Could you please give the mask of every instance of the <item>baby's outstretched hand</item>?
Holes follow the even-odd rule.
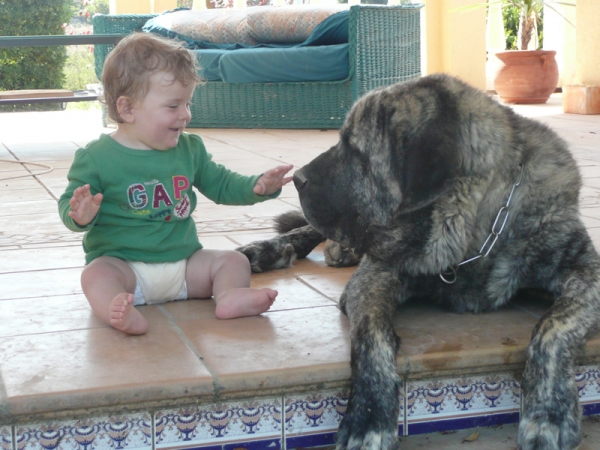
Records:
[[[267,171],[258,179],[253,190],[255,194],[263,196],[266,195],[270,195],[278,191],[284,185],[290,182],[294,177],[284,177],[293,167],[293,165],[283,165]]]
[[[91,193],[89,183],[76,189],[75,190],[72,197],[69,202],[71,209],[68,214],[79,226],[86,226],[92,221],[98,212],[103,198],[103,196],[100,192],[93,196]]]

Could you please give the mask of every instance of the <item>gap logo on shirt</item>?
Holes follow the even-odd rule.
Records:
[[[191,203],[187,191],[191,185],[187,177],[183,176],[172,176],[172,195],[164,184],[156,179],[147,182],[131,184],[127,190],[127,196],[128,202],[134,214],[141,214],[148,215],[149,220],[160,220],[169,221],[172,215],[181,219],[187,218],[190,214],[191,210]]]

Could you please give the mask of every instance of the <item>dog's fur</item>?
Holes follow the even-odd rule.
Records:
[[[300,229],[318,243],[315,232],[363,255],[359,267],[346,286],[339,303],[350,319],[352,383],[349,404],[338,433],[337,449],[398,449],[397,428],[398,402],[401,380],[395,370],[399,340],[391,323],[398,304],[413,296],[433,297],[459,311],[481,312],[501,307],[521,288],[539,288],[548,291],[555,301],[533,330],[522,381],[523,409],[517,442],[522,449],[574,450],[581,442],[579,403],[573,370],[574,360],[588,335],[598,329],[600,313],[600,261],[578,213],[578,197],[581,181],[575,162],[563,141],[546,126],[515,114],[483,93],[449,76],[435,75],[369,92],[353,106],[341,130],[339,143],[296,172],[294,179],[309,226]],[[455,284],[445,284],[439,274],[451,278],[456,271]],[[459,265],[482,252],[487,256]],[[483,244],[491,233],[496,245]]]

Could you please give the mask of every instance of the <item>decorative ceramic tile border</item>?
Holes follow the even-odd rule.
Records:
[[[284,440],[287,449],[314,447],[333,444],[340,423],[346,411],[348,399],[348,390],[329,390],[315,393],[220,404],[210,404],[157,412],[153,419],[150,413],[145,413],[14,426],[14,443],[12,426],[0,426],[1,450],[127,450],[178,449],[231,450],[239,448],[250,450],[282,450]],[[414,434],[517,422],[519,418],[520,385],[509,372],[490,375],[405,382],[406,393],[400,399],[399,434]],[[576,367],[575,378],[584,414],[600,414],[600,366]],[[153,424],[155,432],[155,446],[152,441]]]
[[[579,395],[580,403],[583,409],[583,415],[600,414],[600,365],[598,366],[587,366],[577,367],[575,377]]]
[[[219,448],[227,448],[227,443],[237,447],[277,450],[282,448],[281,441],[283,436],[282,427],[282,398],[270,398],[220,404],[210,404],[164,411],[156,413],[155,421],[156,431],[156,449],[192,447],[205,449]]]
[[[58,422],[52,422],[45,424],[33,424],[22,426],[16,426],[16,450],[23,450],[132,450],[152,450],[151,433],[151,415],[146,413],[140,414],[128,414],[123,416],[101,417],[79,420]]]
[[[0,426],[0,435],[1,449],[4,450],[12,450],[12,431],[10,426]]]
[[[285,415],[285,428],[286,448],[309,447],[314,446],[334,444],[334,436],[345,413],[348,399],[348,392],[344,390],[330,390],[317,393],[284,397]]]
[[[333,444],[340,423],[346,411],[348,396],[348,390],[328,390],[322,392],[293,396],[286,396],[284,400],[286,417],[285,428],[286,448],[290,449],[302,447],[307,448]],[[402,396],[400,400],[400,412],[398,422],[400,435],[403,431],[404,421],[404,412],[403,407],[404,401]]]
[[[520,385],[509,373],[445,379],[433,379],[421,381],[414,381],[407,383],[406,407],[407,411],[407,434],[415,434],[476,426],[483,426],[501,423],[509,423],[518,421],[518,415],[520,407]]]

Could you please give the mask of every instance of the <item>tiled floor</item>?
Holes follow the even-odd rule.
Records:
[[[51,172],[34,176],[45,168],[0,162],[0,438],[3,449],[42,448],[91,448],[170,448],[181,446],[220,448],[223,443],[255,442],[246,448],[291,448],[330,441],[345,407],[345,389],[350,373],[348,323],[335,304],[353,269],[327,268],[320,248],[292,268],[253,276],[252,285],[277,288],[280,294],[273,308],[262,316],[225,321],[215,319],[213,300],[193,300],[140,308],[152,326],[145,336],[131,337],[118,332],[94,319],[80,288],[79,277],[84,261],[80,235],[67,231],[58,218],[56,202],[66,185],[66,174],[75,150],[103,132],[99,113],[76,111],[4,114],[0,116],[0,158],[26,160],[53,166]],[[468,419],[478,426],[496,414],[489,424],[516,420],[519,406],[518,375],[532,327],[546,308],[541,300],[523,299],[498,312],[476,316],[453,314],[429,305],[406,305],[397,316],[396,325],[403,342],[397,369],[408,376],[399,421],[401,433],[410,434],[464,426],[455,420]],[[200,134],[216,160],[241,173],[255,174],[283,162],[302,166],[337,141],[336,131],[300,130],[205,130],[189,130]],[[570,143],[583,172],[582,213],[592,236],[600,249],[600,116],[563,115],[558,96],[545,105],[515,108],[548,124]],[[204,247],[229,249],[273,235],[270,218],[299,205],[294,188],[288,185],[278,199],[250,207],[225,207],[201,201],[194,215]],[[578,381],[587,412],[600,412],[600,370],[600,335],[589,340]]]

